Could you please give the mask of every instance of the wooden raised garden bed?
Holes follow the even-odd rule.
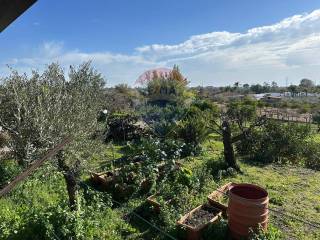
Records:
[[[104,180],[104,177],[103,177],[106,173],[107,172],[102,172],[98,173],[92,172],[91,175],[91,181],[95,184],[102,184]]]
[[[229,182],[216,190],[209,195],[208,196],[207,198],[209,203],[213,206],[222,210],[223,211],[223,215],[226,219],[227,216],[226,211],[227,211],[228,199],[228,193],[230,189],[231,188],[237,184],[230,182]]]
[[[93,183],[101,186],[106,189],[110,188],[114,183],[114,176],[115,176],[113,172],[109,171],[105,172],[99,173],[91,173],[91,179]]]
[[[210,223],[214,223],[220,220],[220,218],[222,214],[222,210],[215,207],[211,205],[206,203],[206,204],[201,205],[192,210],[181,218],[177,223],[178,225],[179,226],[186,230],[186,239],[189,240],[200,240],[203,231]]]

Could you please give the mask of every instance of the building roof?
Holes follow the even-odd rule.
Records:
[[[30,6],[34,4],[37,0],[0,0],[0,32],[1,32],[16,19],[27,10]]]

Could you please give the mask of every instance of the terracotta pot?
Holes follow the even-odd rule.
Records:
[[[206,206],[209,204],[204,204],[202,205],[201,205],[192,210],[177,221],[178,226],[186,230],[186,239],[189,240],[200,240],[203,231],[210,223],[214,223],[219,221],[222,214],[222,211],[219,209],[212,207],[214,206],[209,205],[210,206],[215,209],[217,210],[218,214],[215,215],[211,220],[206,223],[196,226],[192,226],[185,223],[188,218],[189,218],[196,212],[202,208]]]
[[[249,229],[256,230],[259,226],[266,231],[268,222],[268,217],[269,213],[268,208],[269,199],[267,191],[262,188],[255,185],[249,184],[238,184],[230,188],[229,195],[229,200],[227,212],[228,214],[228,223],[231,234],[234,239],[240,239],[247,238],[249,234]]]
[[[207,198],[209,203],[213,206],[218,208],[222,210],[224,218],[227,218],[227,204],[223,203],[222,200],[223,197],[227,196],[228,192],[229,192],[230,188],[236,185],[235,183],[229,182],[210,194]]]

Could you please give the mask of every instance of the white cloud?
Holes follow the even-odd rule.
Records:
[[[243,33],[215,32],[193,36],[184,42],[174,45],[155,44],[136,48],[134,53],[130,55],[102,52],[87,53],[79,50],[65,50],[62,42],[48,42],[41,45],[36,54],[25,58],[11,59],[5,62],[19,69],[35,68],[40,70],[47,64],[53,61],[65,66],[72,64],[78,64],[84,61],[92,60],[94,65],[106,76],[111,85],[123,82],[132,84],[143,71],[155,67],[170,67],[174,64],[179,64],[193,86],[202,83],[209,85],[222,85],[231,84],[236,81],[252,83],[267,81],[283,81],[279,84],[284,84],[284,79],[288,76],[291,82],[296,82],[305,77],[317,80],[320,75],[320,9],[308,14],[296,15],[269,26],[256,27]]]

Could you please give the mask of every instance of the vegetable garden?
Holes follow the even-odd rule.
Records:
[[[248,98],[226,103],[224,109],[190,91],[178,68],[172,69],[173,73],[165,77],[157,75],[140,93],[143,101],[133,108],[123,109],[107,105],[101,76],[88,63],[76,68],[71,68],[68,82],[58,65],[51,65],[43,74],[35,73],[30,79],[15,72],[1,87],[1,112],[0,123],[11,137],[6,139],[6,145],[14,151],[0,162],[0,186],[4,186],[53,146],[65,135],[72,136],[74,141],[4,198],[0,198],[0,239],[187,239],[191,230],[202,228],[196,237],[204,239],[228,239],[226,212],[211,204],[215,190],[224,191],[221,187],[230,182],[237,183],[249,182],[262,186],[269,192],[271,213],[268,231],[253,231],[250,239],[318,239],[320,235],[320,212],[319,183],[320,156],[318,136],[311,123],[293,123],[279,122],[257,115],[257,102]],[[226,206],[228,199],[226,195],[218,194],[221,206]]]

